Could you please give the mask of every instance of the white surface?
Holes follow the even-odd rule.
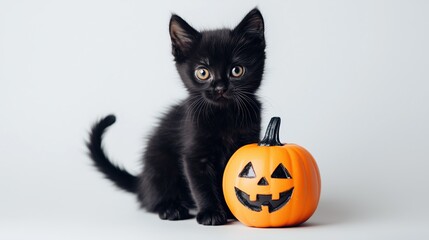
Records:
[[[319,239],[428,239],[429,193],[427,172],[429,167],[429,106],[429,43],[429,3],[425,1],[301,1],[160,1],[150,4],[139,1],[2,1],[0,7],[0,239],[171,239]],[[282,229],[250,229],[238,223],[217,227],[199,226],[194,219],[180,222],[160,221],[156,215],[139,210],[132,195],[118,191],[93,168],[85,155],[84,143],[89,127],[97,118],[109,113],[116,113],[119,122],[106,134],[106,145],[110,154],[118,162],[134,173],[140,169],[139,157],[144,139],[162,112],[185,94],[173,65],[167,28],[171,12],[176,12],[198,29],[236,25],[251,8],[258,5],[266,21],[267,56],[265,80],[260,95],[264,104],[264,128],[272,115],[282,116],[281,140],[305,146],[315,157],[319,164],[323,187],[320,205],[314,216],[303,227]]]

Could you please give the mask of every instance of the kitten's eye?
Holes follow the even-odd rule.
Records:
[[[204,81],[208,79],[209,79],[210,75],[210,73],[207,68],[199,68],[195,70],[195,75],[199,80],[203,80]]]
[[[243,67],[241,66],[236,66],[232,68],[231,71],[231,76],[235,78],[237,78],[241,77],[244,73],[245,72]]]

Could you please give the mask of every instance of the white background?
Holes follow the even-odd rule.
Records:
[[[429,190],[428,186],[429,152],[429,69],[429,1],[396,1],[158,1],[149,4],[139,0],[9,1],[1,0],[0,5],[0,239],[167,239],[269,239],[428,239]],[[91,124],[97,119],[109,113],[115,113],[119,119],[106,136],[106,148],[115,161],[136,174],[140,168],[139,158],[147,135],[159,116],[172,104],[183,98],[186,94],[175,70],[170,50],[168,23],[172,12],[177,13],[198,29],[233,27],[256,5],[260,8],[266,23],[267,57],[264,83],[259,93],[264,104],[263,129],[273,115],[282,117],[281,139],[285,142],[295,142],[307,148],[318,161],[323,185],[319,208],[311,219],[301,227],[281,229],[262,229],[248,228],[237,222],[221,227],[198,226],[195,219],[177,222],[161,221],[158,216],[139,209],[134,196],[117,190],[94,169],[85,154],[84,142]]]

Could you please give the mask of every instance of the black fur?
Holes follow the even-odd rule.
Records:
[[[187,98],[175,106],[161,119],[160,123],[149,139],[143,157],[143,172],[138,176],[133,176],[110,162],[103,152],[101,139],[105,129],[115,122],[115,117],[110,115],[95,124],[91,132],[90,139],[87,145],[95,166],[119,187],[127,191],[136,193],[142,206],[151,212],[157,212],[162,219],[176,220],[190,218],[189,209],[197,208],[197,220],[200,224],[209,225],[225,224],[229,215],[229,211],[224,200],[222,190],[222,177],[224,168],[229,158],[240,146],[259,141],[261,105],[255,94],[261,83],[264,67],[265,53],[264,25],[262,16],[257,9],[252,9],[235,29],[224,29],[198,32],[177,15],[172,15],[169,29],[172,42],[172,50],[178,72],[189,94]],[[206,80],[200,80],[196,77],[195,70],[202,67],[209,71],[211,77]],[[245,70],[241,77],[234,78],[231,71],[236,66],[242,66]]]
[[[120,188],[132,193],[136,193],[137,189],[137,184],[138,178],[128,173],[128,172],[117,166],[112,165],[106,156],[103,150],[101,145],[102,139],[105,129],[115,123],[116,119],[115,115],[108,115],[92,127],[90,136],[89,141],[87,145],[89,152],[89,156],[93,159],[94,163],[98,170],[104,173],[107,178],[111,180]]]

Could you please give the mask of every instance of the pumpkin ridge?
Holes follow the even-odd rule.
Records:
[[[312,196],[308,181],[309,177],[308,174],[309,168],[308,170],[306,159],[307,161],[307,157],[302,155],[300,150],[301,149],[296,149],[295,146],[291,148],[291,151],[298,156],[296,158],[301,160],[303,161],[299,161],[302,168],[304,168],[300,171],[303,172],[305,174],[304,178],[306,179],[305,184],[306,197],[307,196]],[[313,199],[308,197],[306,198],[305,199],[305,203],[302,211],[299,213],[300,217],[298,218],[301,221],[305,219],[307,215],[307,207],[309,204],[308,202]]]
[[[315,189],[312,190],[315,191],[316,191],[319,197],[315,203],[312,202],[311,204],[315,204],[316,206],[312,212],[309,212],[309,216],[310,216],[316,211],[318,203],[320,199],[321,188],[321,184],[320,173],[317,165],[313,157],[305,148],[301,147],[300,148],[302,149],[302,153],[310,163],[307,163],[311,166],[309,166],[314,179],[317,183],[316,185],[311,184]]]
[[[286,153],[287,157],[289,160],[291,166],[290,171],[294,172],[293,173],[293,175],[295,175],[296,170],[295,169],[296,167],[290,153],[289,152],[287,147],[285,147],[285,151],[284,152]],[[292,203],[290,207],[290,215],[293,218],[295,211],[294,211],[296,207],[295,206],[295,201],[292,201]],[[296,187],[295,180],[296,178],[293,176],[292,177],[294,185],[294,187]],[[288,220],[288,224],[290,224],[289,221],[291,220]],[[291,198],[293,197],[292,195]]]
[[[298,153],[301,159],[305,160],[305,164],[306,168],[307,179],[311,179],[313,182],[308,184],[310,187],[307,188],[307,196],[315,196],[314,192],[318,196],[316,200],[315,197],[308,198],[306,202],[305,213],[304,218],[303,216],[302,221],[306,221],[315,211],[317,207],[320,196],[320,175],[316,164],[314,159],[311,155],[306,149],[302,147],[297,145],[294,151]],[[312,183],[314,182],[317,184]]]

